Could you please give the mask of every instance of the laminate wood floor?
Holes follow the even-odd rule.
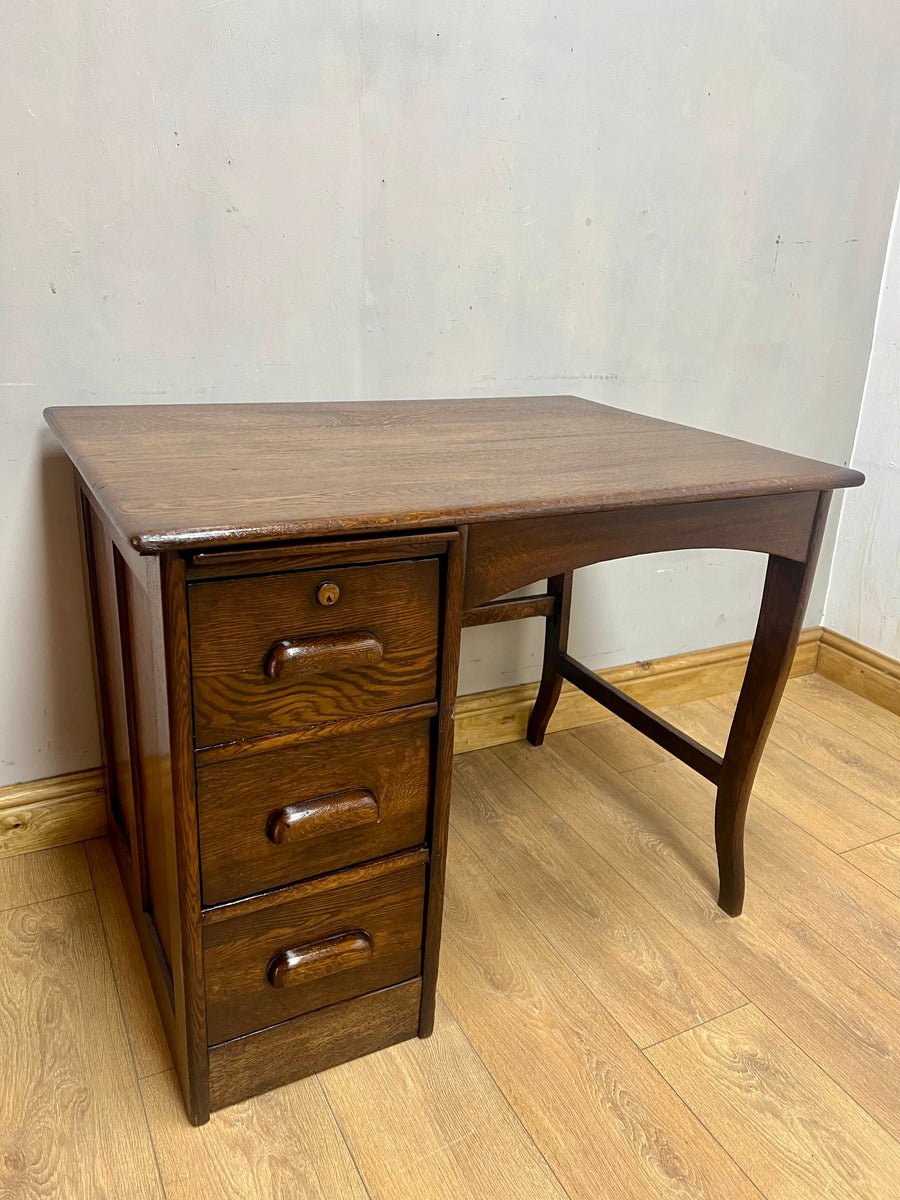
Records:
[[[217,1113],[201,1130],[188,1125],[109,846],[102,840],[0,861],[0,1198],[61,1200],[263,1200],[677,1200],[813,1200],[889,1200],[900,1193],[900,720],[815,675],[792,680],[758,778],[747,824],[748,894],[744,916],[731,921],[715,905],[712,788],[614,718],[550,737],[540,750],[518,742],[457,757],[437,1023],[433,1038],[403,1044]],[[663,714],[708,745],[721,747],[733,696],[673,706]]]

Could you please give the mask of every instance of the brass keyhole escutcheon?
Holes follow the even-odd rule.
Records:
[[[318,602],[324,606],[330,606],[335,604],[339,599],[341,594],[338,585],[332,582],[324,582],[317,588],[316,597]]]

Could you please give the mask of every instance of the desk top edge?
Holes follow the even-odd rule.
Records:
[[[285,404],[66,406],[47,408],[45,418],[101,509],[126,541],[142,555],[328,537],[434,529],[486,522],[853,487],[865,481],[858,471],[569,396],[420,401],[370,401]],[[271,445],[271,455],[287,457],[289,483],[295,487],[300,468],[321,480],[306,496],[285,496],[275,483],[270,498],[248,495],[203,499],[184,493],[184,472],[166,481],[153,447],[184,425],[183,439],[198,457],[197,479],[223,483],[213,463],[235,450],[231,437],[265,438],[265,420],[276,422],[271,435],[285,438],[284,418],[296,418],[298,446]],[[464,471],[480,453],[491,466],[488,476],[459,487],[427,478],[430,454],[437,470]],[[353,467],[369,490],[366,504],[357,499],[344,461],[326,454],[331,435],[346,440],[336,453],[356,455]],[[424,468],[407,486],[377,486],[381,476],[423,460]],[[454,417],[452,446],[431,438],[416,423]],[[249,451],[227,469],[244,472],[243,486],[253,488],[261,471],[245,474],[254,452]],[[597,467],[589,451],[610,450],[616,462]],[[645,459],[630,472],[620,461],[629,454]],[[520,468],[534,460],[533,489]],[[385,441],[373,444],[358,436],[360,429]],[[305,446],[317,434],[327,439],[320,448]],[[257,467],[272,465],[257,452]],[[710,473],[709,460],[722,464]],[[479,440],[481,426],[491,435]],[[244,428],[228,432],[234,421]]]

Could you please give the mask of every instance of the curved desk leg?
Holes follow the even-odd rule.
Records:
[[[527,725],[527,739],[534,747],[543,744],[546,729],[557,703],[562,685],[562,677],[559,671],[559,657],[567,648],[567,644],[572,593],[573,571],[548,578],[548,593],[555,598],[553,613],[546,619],[543,665],[539,690]]]
[[[770,555],[757,627],[746,672],[729,735],[718,785],[715,818],[716,843],[720,882],[718,905],[733,917],[741,913],[744,896],[743,834],[746,811],[754,779],[790,670],[810,592],[831,493],[822,493],[813,519],[806,562]]]

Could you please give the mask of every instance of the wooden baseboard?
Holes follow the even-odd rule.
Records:
[[[900,663],[851,639],[823,628],[818,654],[817,672],[832,681],[888,710],[900,715]]]
[[[599,671],[600,676],[651,708],[711,697],[738,690],[742,682],[751,646],[750,641]],[[524,739],[528,718],[537,690],[537,684],[528,684],[458,698],[456,709],[455,754]],[[610,712],[570,685],[565,684],[549,728],[550,732],[580,726],[611,718]],[[795,676],[815,672],[821,632],[819,627],[802,631],[791,674]]]
[[[103,835],[106,831],[106,820],[103,771],[95,769],[0,788],[0,858],[10,857],[52,847],[64,845]]]
[[[101,836],[106,830],[103,772],[97,769],[0,788],[0,859]],[[747,642],[600,671],[601,676],[651,708],[737,691],[741,684],[751,644]],[[816,628],[803,631],[790,674],[797,676],[816,672],[889,710],[900,714],[900,663],[829,630]],[[524,738],[528,718],[537,690],[536,683],[460,697],[456,705],[456,754]],[[609,718],[612,714],[569,685],[564,685],[558,706],[549,727],[551,731],[580,726]]]

